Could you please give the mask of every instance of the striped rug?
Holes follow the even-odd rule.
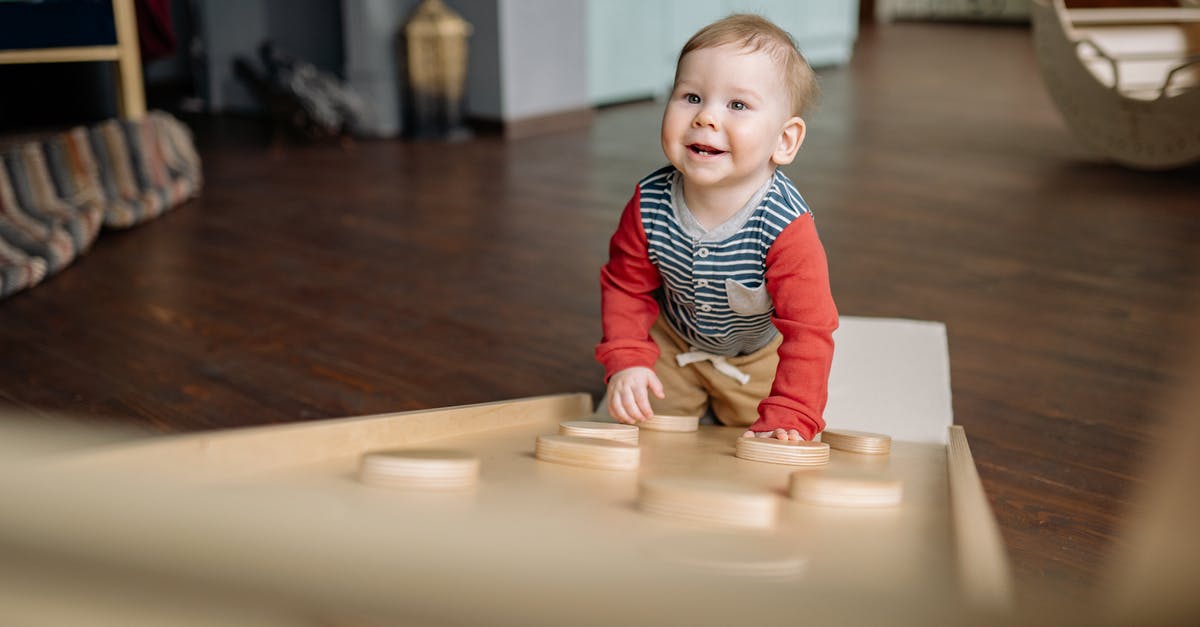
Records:
[[[126,229],[158,216],[199,193],[202,185],[201,165],[189,128],[171,115],[156,110],[137,120],[108,120],[89,128],[80,127],[37,141],[24,142],[0,153],[0,299],[28,288],[59,272],[90,248],[103,228]]]

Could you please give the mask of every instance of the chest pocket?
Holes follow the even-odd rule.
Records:
[[[765,282],[756,287],[749,287],[732,279],[725,279],[725,285],[728,302],[731,309],[738,314],[750,316],[759,315],[769,312],[773,305],[766,287]]]

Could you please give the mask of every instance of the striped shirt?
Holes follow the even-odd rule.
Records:
[[[778,235],[796,218],[809,212],[808,207],[790,180],[778,170],[746,207],[725,224],[705,233],[687,210],[682,197],[681,175],[668,165],[640,181],[640,213],[648,244],[648,257],[659,270],[664,288],[659,298],[663,313],[674,330],[694,347],[714,354],[733,356],[749,354],[768,344],[778,332],[771,321],[774,309],[765,284],[766,256]]]
[[[687,341],[702,351],[729,356],[749,353],[769,343],[777,332],[783,336],[778,349],[779,361],[769,396],[759,404],[759,419],[749,428],[754,431],[796,428],[808,440],[822,430],[833,351],[832,333],[838,327],[837,312],[830,290],[827,263],[809,209],[786,176],[777,171],[752,202],[725,223],[707,232],[686,208],[677,183],[681,175],[672,167],[665,167],[643,179],[622,214],[619,225],[610,242],[609,259],[600,276],[604,337],[595,350],[596,359],[604,365],[607,378],[630,367],[655,368],[660,351],[648,332],[660,314]]]

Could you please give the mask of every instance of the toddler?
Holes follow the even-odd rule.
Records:
[[[763,17],[735,14],[701,29],[683,46],[661,128],[662,148],[670,164],[640,180],[610,242],[610,258],[601,273],[603,339],[594,352],[606,369],[608,413],[619,422],[635,424],[657,414],[702,416],[709,408],[722,424],[748,427],[743,436],[788,440],[811,439],[822,430],[837,314],[830,290],[826,259],[808,207],[788,177],[776,168],[792,162],[806,134],[802,112],[816,95],[815,76],[787,33]]]

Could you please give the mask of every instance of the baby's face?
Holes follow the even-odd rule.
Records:
[[[690,186],[758,188],[775,167],[772,157],[779,145],[784,127],[791,116],[788,98],[777,63],[764,51],[750,52],[733,44],[692,51],[682,58],[678,68],[675,85],[665,110],[662,126],[662,143],[664,152],[673,165],[682,172]]]

